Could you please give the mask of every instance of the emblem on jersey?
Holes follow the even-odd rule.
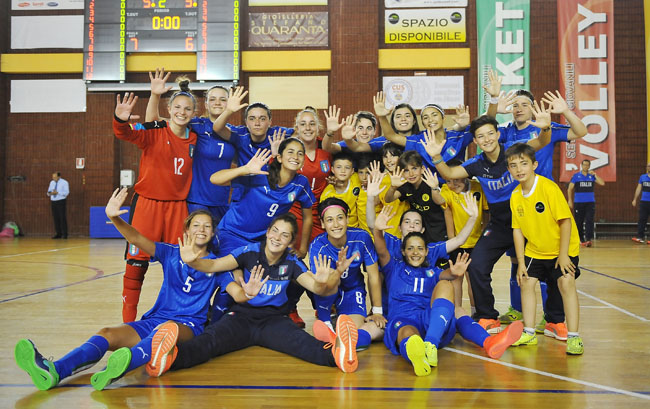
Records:
[[[360,253],[357,251],[356,250],[353,254],[353,256],[355,261],[359,261],[360,259]]]
[[[352,192],[354,196],[358,196],[360,192],[360,188],[359,187],[355,187]]]
[[[524,210],[522,206],[520,205],[518,205],[516,211],[517,209],[517,213],[519,217],[524,217]]]
[[[481,193],[479,192],[474,192],[474,194],[473,195],[475,199],[479,202],[480,202],[481,198]]]
[[[396,329],[400,327],[402,325],[401,321],[396,321],[398,322],[395,322],[394,326]]]
[[[320,162],[320,167],[322,172],[325,173],[329,173],[330,169],[330,166],[328,161],[326,160],[324,160]]]
[[[543,203],[541,202],[537,202],[535,206],[535,210],[539,213],[543,213],[545,209],[545,207]]]
[[[295,201],[296,196],[295,192],[290,192],[288,195],[288,200],[291,202]]]
[[[457,152],[455,148],[454,147],[450,147],[445,151],[452,157],[454,157],[455,156]]]
[[[139,248],[132,244],[130,244],[129,247],[129,253],[131,256],[135,256],[139,254]]]
[[[434,271],[430,269],[426,270],[426,273],[427,277],[433,277],[434,275]]]
[[[486,229],[483,234],[484,237],[488,237],[491,233],[491,230],[490,229]]]
[[[189,147],[189,157],[192,158],[193,158],[194,150],[195,150],[195,146],[194,144],[190,144]]]
[[[426,193],[422,195],[422,199],[424,202],[428,202],[430,200],[430,196]]]
[[[535,132],[530,132],[529,135],[529,139],[533,139],[537,137],[539,135]]]
[[[280,267],[279,265],[278,274],[281,276],[286,275],[288,270],[288,265],[281,265]]]

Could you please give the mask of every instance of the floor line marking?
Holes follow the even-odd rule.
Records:
[[[647,290],[650,290],[650,287],[648,287],[635,283],[626,280],[613,276],[597,271],[581,266],[580,265],[580,270],[585,270],[590,272],[596,274],[618,281],[631,285]]]
[[[650,321],[646,318],[633,313],[615,305],[599,298],[589,294],[581,290],[577,290],[578,293],[586,297],[590,298],[603,304],[627,315],[637,319],[643,322],[647,322]]]
[[[32,252],[15,254],[5,255],[0,256],[0,258],[18,257],[19,256],[30,255],[44,253],[63,251],[73,249],[87,247],[91,247],[95,246],[94,244],[90,244],[88,245],[71,247],[54,249],[44,250]]]

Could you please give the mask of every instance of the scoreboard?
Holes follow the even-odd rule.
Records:
[[[239,80],[239,20],[240,5],[238,0],[85,0],[84,43],[84,81],[124,81],[126,73],[126,53],[147,53],[182,52],[195,53],[197,57],[196,80]]]

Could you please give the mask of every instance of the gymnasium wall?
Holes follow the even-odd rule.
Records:
[[[112,133],[111,123],[115,98],[115,93],[88,93],[86,113],[9,114],[10,80],[25,79],[79,79],[82,74],[10,74],[2,72],[0,76],[0,149],[2,153],[0,221],[14,220],[19,223],[27,235],[47,235],[53,233],[49,199],[45,194],[52,172],[59,171],[70,182],[71,192],[68,202],[68,219],[70,235],[88,235],[89,206],[103,206],[117,184],[120,169],[137,169],[140,151],[133,145],[116,140]],[[397,45],[385,44],[383,40],[383,0],[329,0],[329,48],[331,52],[331,70],[290,72],[284,71],[244,71],[240,83],[246,87],[252,77],[269,77],[327,75],[329,83],[329,103],[339,105],[345,115],[364,109],[372,111],[372,98],[381,85],[383,76],[412,76],[415,70],[379,70],[378,49],[413,48],[459,48],[468,47],[472,50],[470,68],[453,68],[441,70],[416,69],[429,75],[462,75],[465,80],[465,99],[473,117],[477,114],[476,55],[476,1],[470,0],[467,10],[467,43]],[[636,220],[636,212],[630,204],[638,177],[644,170],[647,149],[643,1],[639,0],[615,1],[615,65],[617,128],[618,181],[596,189],[596,218],[614,222],[632,222]],[[531,0],[530,76],[534,95],[541,97],[544,91],[558,89],[558,54],[556,2],[548,0]],[[0,49],[2,53],[21,54],[29,51],[9,50],[10,15],[20,15],[20,11],[10,11],[10,1],[0,4]],[[273,124],[291,126],[297,110],[274,110]],[[139,83],[148,82],[148,74],[128,72],[127,82]],[[137,110],[143,116],[149,92],[141,92]],[[86,157],[86,169],[75,170],[76,157]],[[18,175],[25,176],[25,182],[10,182],[7,178]],[[242,49],[246,52],[247,36],[244,28],[241,40]],[[323,11],[322,7],[300,7],[301,11]],[[36,50],[40,53],[72,52],[68,50]],[[267,7],[264,11],[283,11],[287,8]],[[241,16],[246,16],[248,9],[244,5]],[[559,155],[556,149],[555,163],[559,163]],[[240,123],[241,118],[233,118],[233,123]]]

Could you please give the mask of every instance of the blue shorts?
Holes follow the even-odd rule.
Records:
[[[188,213],[192,214],[193,211],[200,210],[206,210],[211,213],[214,220],[214,226],[216,227],[229,208],[229,205],[212,206],[195,203],[187,201]]]
[[[505,254],[510,257],[515,257],[516,259],[516,252],[514,247],[512,247],[508,249]]]
[[[318,318],[322,321],[330,321],[330,313],[332,305],[335,305],[337,314],[344,314],[349,315],[353,314],[367,316],[366,305],[366,292],[365,287],[360,286],[347,290],[343,290],[339,288],[338,292],[330,296],[325,296],[314,295],[314,301]]]
[[[127,323],[125,324],[130,326],[137,332],[142,340],[148,336],[162,324],[171,320],[167,318],[150,317],[152,318],[147,318],[137,321]],[[192,329],[194,336],[200,335],[203,331],[204,327],[204,323],[197,323],[190,320],[181,320],[175,319],[174,322],[184,325]]]
[[[214,243],[218,251],[217,253],[218,257],[223,257],[232,253],[232,251],[240,247],[246,246],[251,244],[257,242],[257,240],[251,239],[246,239],[242,237],[227,230],[217,231],[217,235],[215,235]]]
[[[429,321],[430,309],[415,311],[407,311],[401,312],[390,318],[386,326],[384,337],[384,342],[387,348],[395,355],[400,355],[399,349],[397,341],[400,328],[407,326],[412,326],[416,328],[423,339],[428,329]],[[440,344],[436,347],[440,349],[449,344],[453,339],[456,333],[456,318],[452,317],[446,328],[441,338]]]

